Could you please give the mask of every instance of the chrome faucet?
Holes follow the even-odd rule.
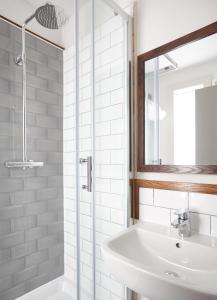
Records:
[[[174,212],[177,217],[174,221],[171,222],[171,226],[178,229],[179,236],[184,237],[189,237],[191,234],[190,219],[190,215],[188,210],[184,209],[180,209]]]

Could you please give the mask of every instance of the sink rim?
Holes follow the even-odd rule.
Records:
[[[128,234],[129,232],[138,230],[143,230],[148,232],[152,232],[157,235],[164,236],[175,242],[190,244],[197,244],[209,248],[213,248],[217,250],[217,238],[215,237],[196,234],[193,235],[184,239],[178,236],[177,232],[169,227],[147,222],[140,222],[136,224],[129,227],[123,231],[105,240],[102,245],[102,251],[113,257],[113,259],[120,261],[132,268],[136,269],[140,272],[169,284],[183,288],[190,291],[198,291],[202,293],[206,293],[208,295],[217,295],[217,288],[215,289],[208,287],[207,289],[204,285],[202,289],[198,284],[191,283],[191,285],[180,280],[180,278],[168,277],[164,277],[160,274],[152,272],[149,268],[145,268],[137,261],[129,258],[115,251],[111,244],[120,237]],[[169,271],[173,271],[172,269]],[[217,275],[217,268],[216,273]]]

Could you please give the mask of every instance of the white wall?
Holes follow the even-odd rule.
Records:
[[[137,0],[137,53],[140,54],[173,40],[199,28],[207,25],[217,20],[217,0],[192,0],[188,1],[178,0]]]

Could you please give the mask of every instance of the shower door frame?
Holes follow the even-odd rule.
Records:
[[[127,197],[125,204],[127,206],[125,210],[126,212],[124,223],[124,227],[128,227],[130,223],[131,210],[130,187],[129,183],[130,161],[130,113],[132,105],[131,101],[133,94],[132,82],[131,78],[133,73],[131,69],[133,58],[132,51],[133,47],[132,38],[132,18],[112,0],[102,0],[107,5],[123,18],[124,23],[124,50],[125,76],[124,80],[125,88],[125,119],[125,127],[127,131],[126,135],[127,139],[126,144],[127,146],[125,151],[127,159],[126,162],[126,171],[125,175],[126,181],[125,189]],[[79,129],[80,118],[79,101],[80,97],[79,88],[79,32],[80,34],[79,25],[79,0],[75,0],[74,4],[75,18],[75,65],[76,87],[75,95],[76,99],[76,116],[75,120],[76,126],[76,167],[75,165],[76,173],[76,260],[77,272],[76,276],[77,294],[77,300],[80,300],[81,295],[80,294],[81,289],[80,280],[80,191],[81,187],[80,180],[80,153],[79,140],[80,136]],[[96,255],[95,251],[96,246],[95,235],[96,228],[95,227],[95,161],[95,41],[95,0],[91,0],[91,146],[91,155],[93,160],[92,169],[92,192],[91,194],[93,210],[92,215],[92,242],[93,258],[92,265],[93,263],[92,282],[92,300],[96,300],[96,276],[95,259]],[[130,300],[132,297],[132,293],[126,287],[125,292],[125,300]]]

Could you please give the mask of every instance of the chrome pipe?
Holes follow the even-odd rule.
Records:
[[[22,29],[22,64],[23,62],[22,69],[22,75],[23,79],[22,84],[23,102],[23,110],[22,114],[23,125],[22,123],[23,129],[22,128],[23,134],[23,141],[22,145],[23,151],[22,156],[23,162],[26,162],[27,160],[27,142],[26,123],[26,116],[27,112],[26,105],[26,54],[25,35],[25,28],[26,24],[23,24]]]
[[[30,17],[26,19],[23,26],[26,26],[31,20],[35,18],[35,12],[34,14],[30,16]]]

